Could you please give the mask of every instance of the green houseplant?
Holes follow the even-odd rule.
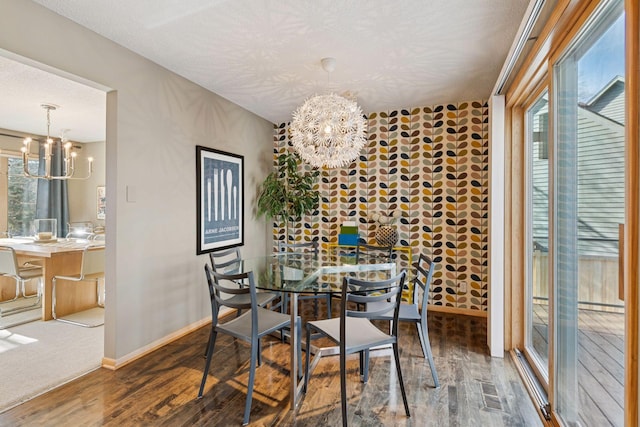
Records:
[[[268,219],[274,218],[285,222],[285,241],[288,241],[289,221],[300,221],[302,216],[313,212],[319,206],[319,193],[314,189],[314,185],[320,173],[319,169],[303,170],[300,157],[295,152],[286,152],[278,157],[277,168],[267,176],[259,189],[256,213],[258,217],[263,215]]]

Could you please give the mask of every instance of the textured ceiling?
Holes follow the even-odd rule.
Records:
[[[46,112],[40,104],[53,104],[60,107],[50,113],[50,136],[59,137],[62,129],[67,129],[65,134],[70,140],[78,142],[105,141],[106,96],[105,92],[76,82],[46,71],[0,55],[0,128],[38,135],[46,135]]]
[[[365,113],[467,100],[488,98],[512,43],[528,4],[527,0],[195,0],[34,0],[40,4],[104,36],[275,123],[290,121],[292,111],[309,96],[330,91],[355,93]],[[329,75],[320,67],[322,57],[334,57],[337,61],[336,70]]]

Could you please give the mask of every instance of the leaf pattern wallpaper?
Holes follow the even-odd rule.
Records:
[[[361,238],[373,244],[376,225],[367,219],[374,212],[387,214],[400,209],[402,216],[396,224],[400,238],[397,245],[410,247],[413,259],[422,251],[437,263],[429,294],[429,304],[461,309],[487,311],[488,241],[488,105],[486,101],[471,101],[459,103],[368,114],[368,142],[358,158],[347,167],[335,169],[323,169],[317,187],[321,197],[318,210],[289,226],[289,239],[297,242],[318,239],[325,250],[328,243],[337,243],[341,223],[348,220],[358,222]],[[287,122],[274,127],[274,165],[278,156],[291,148]],[[285,223],[273,222],[274,250],[285,235]],[[401,250],[397,256],[408,257]]]

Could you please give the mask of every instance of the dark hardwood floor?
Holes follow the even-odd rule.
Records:
[[[435,390],[427,362],[422,356],[416,330],[410,325],[402,325],[400,340],[402,368],[411,410],[411,419],[405,416],[392,358],[387,349],[372,353],[369,383],[363,384],[359,382],[357,356],[349,359],[348,389],[349,397],[349,425],[356,426],[536,426],[542,425],[510,357],[490,358],[486,344],[487,333],[486,319],[459,315],[429,312],[430,337],[441,388]],[[196,400],[204,363],[203,353],[210,328],[202,328],[114,372],[102,368],[0,415],[1,426],[236,426],[241,425],[245,400],[249,354],[248,346],[223,335],[218,339],[204,398]],[[250,425],[261,426],[341,426],[338,360],[334,355],[323,358],[311,376],[308,392],[294,415],[288,408],[289,372],[289,347],[273,337],[263,340],[263,364],[257,371]]]

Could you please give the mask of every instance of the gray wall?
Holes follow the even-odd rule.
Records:
[[[27,0],[0,0],[2,23],[0,27],[0,48],[111,89],[107,97],[106,177],[107,195],[107,302],[105,333],[105,357],[122,361],[173,333],[210,316],[202,267],[207,256],[196,256],[195,145],[202,145],[245,155],[245,239],[244,256],[258,255],[269,249],[267,228],[264,221],[255,219],[252,212],[257,187],[271,167],[273,129],[270,123],[100,36]]]

